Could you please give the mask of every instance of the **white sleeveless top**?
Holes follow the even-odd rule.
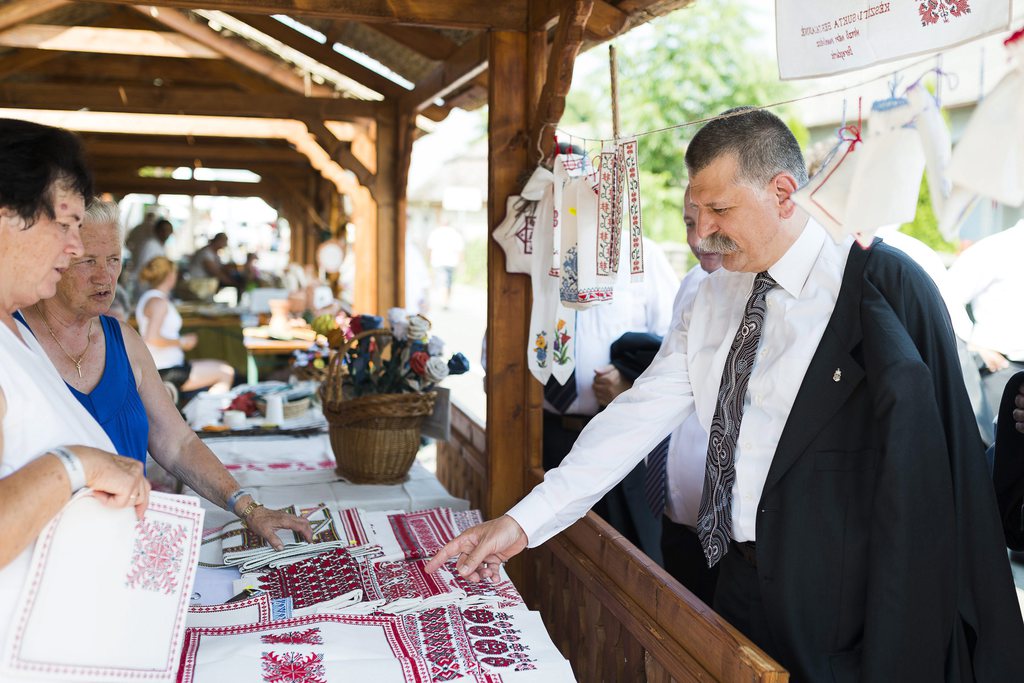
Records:
[[[5,324],[0,324],[0,385],[6,400],[6,412],[2,420],[3,444],[0,454],[0,477],[8,476],[51,448],[61,445],[87,445],[114,453],[114,446],[102,428],[72,395],[39,343],[26,327],[17,322],[24,345]],[[7,566],[0,569],[0,643],[4,643],[34,548],[34,541]]]
[[[149,320],[145,314],[145,306],[151,299],[162,298],[167,301],[168,309],[161,326],[160,335],[164,338],[174,340],[180,339],[180,332],[182,325],[182,319],[176,308],[165,293],[157,289],[150,289],[143,294],[136,307],[136,318],[141,336],[145,341],[149,324]],[[146,343],[155,362],[157,369],[164,369],[183,365],[185,361],[184,351],[178,347],[158,347]]]

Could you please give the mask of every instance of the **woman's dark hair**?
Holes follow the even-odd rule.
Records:
[[[53,189],[59,184],[69,191],[79,194],[88,202],[93,197],[93,183],[91,174],[86,165],[81,141],[75,133],[62,129],[16,119],[0,119],[0,207],[11,210],[29,225],[39,216],[55,217]]]

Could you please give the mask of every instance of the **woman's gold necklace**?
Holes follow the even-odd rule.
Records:
[[[87,334],[87,343],[80,357],[76,360],[63,346],[49,325],[45,315],[42,310],[39,310],[40,316],[48,332],[59,348],[65,355],[76,367],[79,377],[82,378],[83,376],[81,365],[91,345],[91,334],[95,318],[90,319],[89,328]]]

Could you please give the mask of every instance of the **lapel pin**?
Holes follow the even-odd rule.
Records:
[[[842,373],[841,374],[841,369],[837,368],[834,373],[832,377],[833,381],[838,383],[841,379]]]

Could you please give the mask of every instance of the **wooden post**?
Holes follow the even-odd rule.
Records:
[[[525,493],[527,468],[532,449],[539,447],[530,434],[530,395],[534,381],[527,368],[526,345],[530,315],[531,288],[529,277],[506,273],[504,253],[494,240],[488,240],[488,302],[487,355],[487,426],[488,482],[483,514],[490,518],[501,515]],[[519,176],[527,167],[529,158],[528,139],[530,109],[527,96],[531,76],[528,71],[528,41],[526,32],[495,31],[490,36],[488,202],[489,225],[493,227],[503,219],[507,197],[519,190]]]
[[[613,136],[617,140],[620,134],[620,122],[618,100],[618,86],[617,59],[615,45],[609,45],[609,58],[611,97],[613,132]]]

